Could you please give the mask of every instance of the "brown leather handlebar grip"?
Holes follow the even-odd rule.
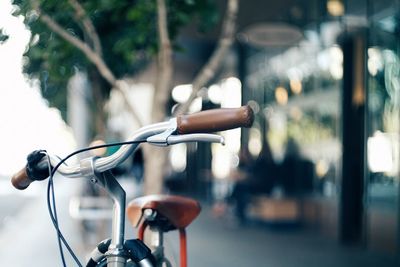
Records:
[[[12,185],[17,189],[22,190],[26,189],[33,181],[28,176],[26,169],[26,167],[25,167],[12,176],[11,181]]]
[[[239,108],[227,108],[207,110],[193,114],[187,115],[181,115],[177,117],[177,131],[179,134],[198,133],[213,132],[227,130],[239,127],[251,127],[254,117],[252,109],[248,106],[243,106]]]

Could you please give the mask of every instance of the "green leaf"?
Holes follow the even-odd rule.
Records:
[[[195,1],[193,0],[185,0],[185,3],[188,5],[194,5],[195,3]]]

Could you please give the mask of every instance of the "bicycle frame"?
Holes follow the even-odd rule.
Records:
[[[81,160],[79,168],[71,168],[65,167],[59,172],[70,177],[74,177],[79,174],[85,176],[92,177],[91,181],[99,184],[104,187],[107,192],[111,197],[113,201],[112,234],[110,248],[105,255],[107,259],[107,266],[114,267],[124,267],[128,258],[124,249],[125,210],[126,204],[126,193],[111,172],[110,169],[117,166],[133,153],[139,144],[132,144],[123,146],[111,156],[103,158],[89,158]],[[223,143],[223,138],[212,134],[193,134],[179,137],[170,139],[168,144],[168,139],[176,129],[176,119],[171,119],[170,121],[151,125],[140,129],[131,137],[130,141],[145,140],[149,143],[161,146],[165,146],[179,142],[187,142],[192,140]],[[150,267],[153,265],[147,260],[139,263],[140,266],[146,267]],[[186,249],[184,255],[186,260]]]

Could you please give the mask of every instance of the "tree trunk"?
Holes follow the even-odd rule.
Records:
[[[94,83],[93,88],[94,86],[93,90],[95,105],[95,110],[93,113],[94,121],[94,125],[95,135],[104,138],[106,137],[106,126],[107,116],[105,111],[104,110],[104,105],[105,101],[106,101],[101,94],[100,89],[95,87],[96,86]]]
[[[165,119],[167,102],[170,96],[171,90],[171,84],[173,71],[172,60],[172,50],[167,28],[167,11],[164,0],[157,0],[158,23],[159,43],[158,66],[158,73],[153,103],[153,109],[152,118],[153,122],[158,122]],[[198,91],[212,78],[219,67],[226,53],[232,44],[234,39],[236,20],[238,9],[238,0],[228,0],[227,5],[227,9],[223,23],[220,37],[216,48],[214,52],[202,69],[196,77],[193,83],[193,90],[189,100],[178,109],[176,114],[180,114],[185,113],[193,100],[196,96]],[[144,153],[146,161],[145,170],[145,193],[160,193],[162,189],[165,165],[167,161],[167,150],[158,148],[147,148]]]
[[[196,98],[199,91],[202,87],[207,85],[207,84],[215,75],[215,73],[218,69],[223,61],[224,57],[234,41],[234,38],[236,30],[236,21],[239,5],[238,0],[228,0],[226,9],[226,13],[222,24],[222,28],[218,42],[216,47],[211,56],[206,63],[199,72],[192,83],[192,92],[188,100],[176,109],[175,115],[179,115],[183,114],[187,112],[193,100]]]
[[[164,0],[157,0],[158,28],[159,42],[158,65],[158,72],[153,100],[152,115],[152,122],[159,122],[165,120],[166,114],[166,108],[171,92],[171,84],[173,72],[172,57],[172,50],[167,27],[167,9]],[[158,193],[162,193],[164,172],[167,160],[167,149],[157,147],[147,146],[144,150],[145,164],[145,179],[144,190],[145,194]]]
[[[143,151],[145,166],[145,175],[144,186],[143,190],[145,194],[160,194],[163,190],[163,178],[165,174],[164,169],[165,171],[165,166],[167,162],[167,151],[165,148],[157,147],[149,145],[143,145]]]

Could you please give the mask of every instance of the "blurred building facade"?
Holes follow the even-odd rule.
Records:
[[[365,0],[291,0],[273,1],[249,0],[240,2],[237,23],[236,41],[215,77],[201,92],[190,108],[190,112],[220,107],[226,108],[249,104],[255,112],[255,122],[251,129],[234,130],[221,133],[226,138],[226,146],[202,144],[172,145],[170,152],[170,171],[165,183],[168,189],[186,194],[190,193],[209,201],[221,201],[227,198],[236,182],[232,171],[241,166],[240,155],[247,154],[254,161],[267,153],[274,164],[281,167],[277,177],[265,194],[266,199],[295,200],[298,215],[302,225],[310,225],[317,231],[342,243],[355,244],[400,255],[400,8],[400,0],[369,1]],[[170,108],[186,101],[191,92],[191,81],[214,49],[220,27],[205,35],[198,34],[191,24],[178,39],[183,52],[174,53],[175,74]],[[132,81],[132,94],[142,94],[139,104],[144,107],[142,117],[145,122],[150,109],[151,87],[156,69],[153,63]],[[115,103],[108,106],[116,108],[109,124],[110,129],[119,129],[127,121]],[[296,155],[313,168],[285,164],[295,144]],[[223,15],[226,1],[216,1]],[[279,207],[294,210],[289,202],[282,202]],[[121,135],[129,135],[133,130],[128,128]]]
[[[296,185],[307,189],[300,194],[302,223],[315,226],[320,232],[345,243],[364,245],[369,248],[400,253],[400,76],[400,0],[375,1],[347,0],[305,1],[301,0],[263,1],[240,1],[237,40],[218,75],[203,91],[192,111],[216,107],[232,107],[247,103],[255,110],[256,119],[252,128],[223,133],[228,141],[225,147],[199,144],[173,147],[171,151],[172,179],[184,181],[183,188],[207,199],[223,199],[231,189],[231,170],[239,165],[239,151],[246,150],[254,160],[265,150],[269,150],[275,163],[280,164],[284,162],[288,141],[296,143],[301,156],[313,163],[312,183]],[[206,58],[214,44],[218,31],[202,39],[195,36],[189,28],[181,41],[187,45],[186,54],[175,56],[178,66],[176,76],[171,106],[184,100],[190,89],[190,82],[197,69]],[[221,9],[225,8],[224,1],[219,1]],[[170,188],[178,189],[176,184]]]

